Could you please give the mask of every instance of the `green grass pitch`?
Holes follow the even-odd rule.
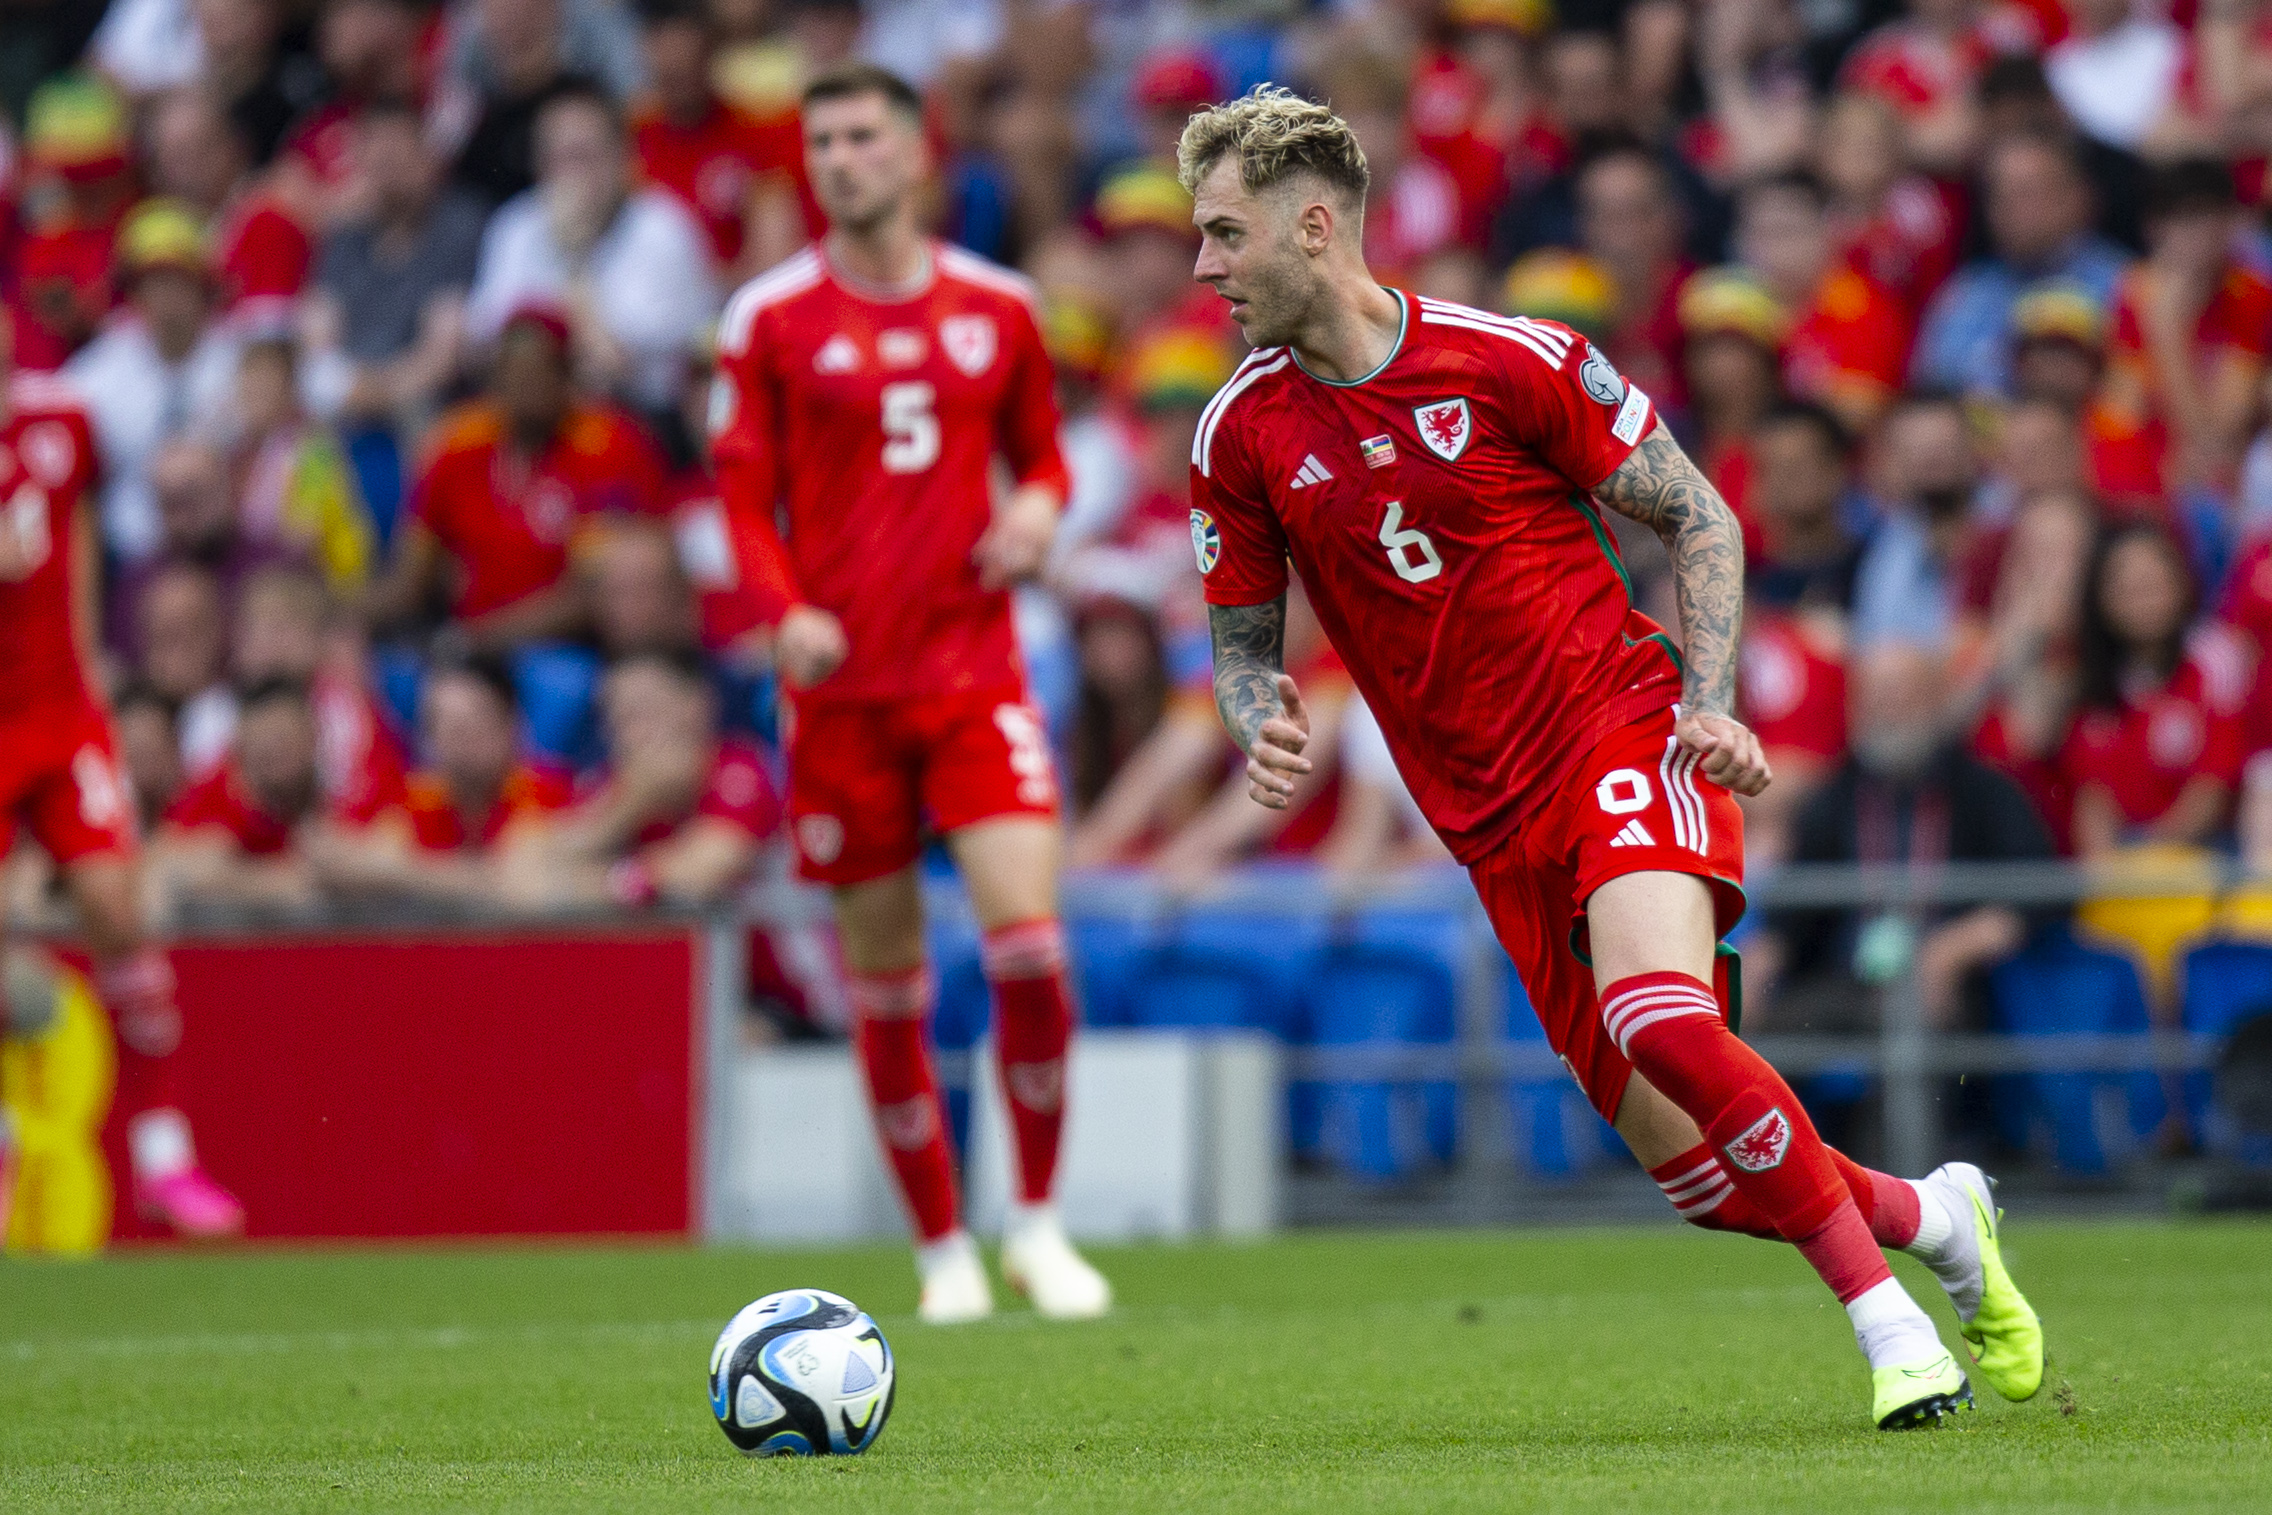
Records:
[[[2009,1236],[2017,1275],[2046,1316],[2055,1362],[2035,1403],[1992,1401],[1939,1433],[1883,1435],[1866,1426],[1867,1382],[1842,1314],[1788,1248],[1665,1229],[1305,1235],[1253,1246],[1143,1247],[1100,1252],[1124,1303],[1107,1322],[1048,1326],[1018,1307],[974,1328],[920,1327],[904,1250],[758,1253],[634,1247],[149,1253],[84,1264],[0,1262],[0,1510],[672,1510],[1272,1510],[1831,1511],[2272,1509],[2272,1225],[2026,1224]],[[702,1376],[714,1331],[749,1298],[799,1284],[844,1291],[877,1313],[900,1359],[899,1405],[875,1450],[863,1458],[749,1463],[710,1424]],[[1939,1291],[1904,1261],[1904,1276],[1956,1339]]]

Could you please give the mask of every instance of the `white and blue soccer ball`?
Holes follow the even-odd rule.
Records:
[[[744,1308],[727,1324],[714,1346],[709,1365],[710,1409],[728,1439],[748,1456],[858,1454],[875,1444],[889,1416],[896,1388],[892,1352],[875,1322],[852,1301],[824,1290],[798,1289],[767,1295]]]

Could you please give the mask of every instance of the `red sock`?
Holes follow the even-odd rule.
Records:
[[[1826,1147],[1790,1088],[1762,1058],[1729,1031],[1710,987],[1690,975],[1666,972],[1631,976],[1612,985],[1601,995],[1601,1012],[1610,1034],[1644,1077],[1698,1125],[1731,1185],[1783,1238],[1797,1245],[1843,1301],[1891,1275]]]
[[[1066,1051],[1074,1018],[1066,972],[1063,930],[1056,918],[1043,918],[987,931],[982,941],[982,960],[996,999],[996,1051],[1018,1152],[1021,1200],[1029,1204],[1045,1202],[1051,1194],[1058,1157],[1063,1117]]]
[[[936,1072],[926,1042],[924,1016],[930,993],[927,971],[920,967],[895,974],[847,974],[848,995],[856,1016],[855,1044],[869,1091],[876,1127],[921,1241],[928,1243],[944,1237],[957,1226],[957,1197]]]
[[[1916,1238],[1921,1221],[1921,1205],[1915,1189],[1907,1181],[1862,1166],[1834,1148],[1829,1148],[1830,1154],[1878,1245],[1898,1250],[1908,1247]]]
[[[1774,1226],[1736,1189],[1708,1143],[1700,1143],[1673,1159],[1649,1171],[1683,1220],[1698,1227],[1780,1240]],[[1826,1148],[1879,1246],[1903,1250],[1914,1241],[1921,1219],[1916,1191],[1907,1182],[1859,1165],[1835,1148]]]
[[[93,985],[112,1019],[118,1042],[117,1107],[128,1120],[149,1110],[179,1107],[178,1074],[175,1057],[182,1038],[182,1021],[175,996],[175,980],[168,957],[156,948],[147,947],[97,965]]]

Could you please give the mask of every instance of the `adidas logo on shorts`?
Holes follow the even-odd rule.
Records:
[[[1611,847],[1634,846],[1657,846],[1655,839],[1638,818],[1629,820],[1610,842]]]

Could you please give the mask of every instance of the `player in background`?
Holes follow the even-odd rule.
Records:
[[[1264,88],[1192,119],[1179,160],[1204,240],[1195,276],[1218,289],[1255,349],[1206,413],[1195,442],[1193,532],[1214,629],[1217,701],[1261,803],[1281,806],[1307,771],[1308,714],[1282,660],[1289,556],[1422,809],[1473,880],[1558,1053],[1687,1221],[1794,1242],[1844,1304],[1873,1374],[1873,1419],[1888,1430],[1928,1423],[1970,1401],[1970,1383],[1878,1251],[1882,1243],[1917,1255],[1948,1288],[1981,1375],[2009,1399],[2033,1395],[2043,1371],[2040,1326],[2001,1265],[1988,1180],[1973,1166],[1952,1163],[1918,1184],[1868,1170],[1826,1147],[1785,1081],[1734,1034],[1734,980],[1714,951],[1741,913],[1742,819],[1733,793],[1758,794],[1771,777],[1756,738],[1732,716],[1743,572],[1737,521],[1633,388],[1586,339],[1555,323],[1499,316],[1381,288],[1359,250],[1368,168],[1352,132],[1325,107]],[[1686,663],[1655,624],[1635,611],[1596,502],[1655,528],[1675,568]]]
[[[100,545],[92,502],[97,457],[87,418],[62,381],[14,370],[11,336],[0,321],[0,856],[21,822],[53,859],[72,898],[94,966],[94,988],[114,1019],[118,1041],[117,1104],[125,1116],[134,1202],[145,1215],[190,1238],[234,1235],[243,1229],[243,1208],[200,1166],[178,1096],[175,1058],[183,1034],[170,962],[148,939],[143,914],[134,804],[117,765],[115,735],[96,677]]]
[[[1052,1201],[1073,1010],[1058,912],[1058,789],[1041,716],[1028,701],[1007,588],[1042,567],[1066,491],[1049,367],[1024,279],[921,234],[918,209],[928,169],[918,96],[888,71],[852,64],[816,79],[803,98],[807,170],[830,227],[822,240],[739,290],[723,315],[710,429],[748,625],[770,633],[775,664],[789,690],[789,821],[802,875],[832,887],[860,1058],[884,1148],[915,1223],[922,1317],[935,1323],[980,1318],[993,1308],[986,1275],[960,1216],[937,1081],[922,1023],[931,1001],[917,863],[924,820],[943,837],[972,898],[996,1009],[995,1041],[1019,1171],[1002,1251],[1003,1275],[1049,1317],[1091,1317],[1109,1308],[1110,1287],[1068,1244]],[[990,483],[999,456],[1011,483],[997,501]]]

